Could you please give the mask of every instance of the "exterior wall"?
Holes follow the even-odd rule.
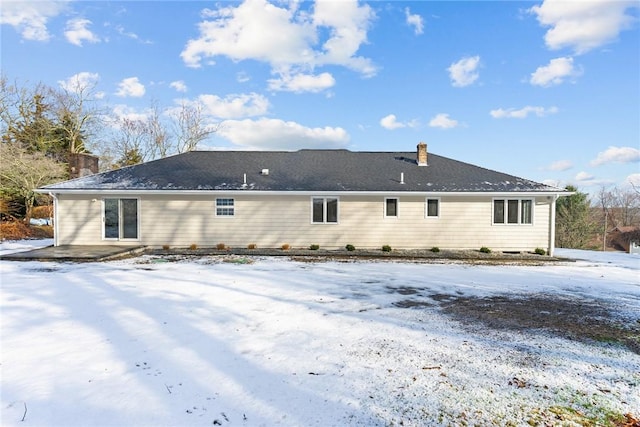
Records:
[[[99,195],[60,195],[56,202],[56,209],[54,213],[54,232],[57,245],[98,245],[111,243],[102,241],[102,204]]]
[[[436,218],[425,218],[426,197],[399,195],[398,218],[384,218],[384,196],[339,196],[339,222],[335,224],[311,224],[311,197],[282,195],[272,196],[257,195],[221,196],[235,198],[235,217],[215,217],[215,195],[186,196],[143,195],[139,197],[139,241],[126,241],[102,240],[102,198],[98,195],[59,195],[57,203],[57,244],[110,244],[185,247],[195,243],[199,247],[212,247],[221,242],[228,246],[245,248],[252,242],[263,248],[280,248],[285,242],[294,247],[308,247],[311,243],[327,249],[342,248],[347,244],[352,244],[358,248],[379,248],[383,245],[399,248],[477,249],[484,246],[501,251],[530,251],[538,247],[548,249],[549,237],[550,201],[545,197],[534,199],[533,225],[492,225],[492,196],[452,196],[440,197],[440,216]],[[130,195],[120,195],[127,198],[135,197]]]

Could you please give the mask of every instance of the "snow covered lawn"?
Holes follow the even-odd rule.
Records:
[[[640,329],[640,258],[624,254],[604,254],[579,251],[557,251],[559,255],[583,260],[543,266],[475,266],[463,263],[433,264],[390,262],[307,263],[280,259],[239,257],[167,258],[146,256],[129,260],[80,264],[1,261],[0,322],[1,425],[6,426],[276,426],[493,425],[587,422],[604,424],[624,415],[640,416],[640,355],[619,343],[587,341],[533,328],[502,328],[466,321],[445,308],[458,298],[541,298],[596,303],[606,312],[606,320],[623,328]],[[4,243],[0,250],[24,249],[37,242]]]

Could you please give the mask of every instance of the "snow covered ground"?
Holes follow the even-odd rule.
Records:
[[[596,299],[614,310],[622,322],[640,321],[640,258],[624,254],[558,250],[557,255],[581,260],[544,266],[477,266],[461,263],[344,262],[308,263],[282,259],[237,257],[184,259],[147,256],[119,261],[80,264],[0,261],[0,330],[1,425],[6,426],[287,426],[484,425],[526,425],[527,420],[554,422],[573,410],[596,422],[611,414],[640,415],[640,355],[621,346],[564,339],[541,331],[470,328],[446,314],[438,303],[442,295],[485,297],[495,295],[539,295]],[[23,250],[49,241],[2,242],[0,252]]]

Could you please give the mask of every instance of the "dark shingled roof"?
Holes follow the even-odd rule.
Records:
[[[315,191],[338,192],[346,191],[415,192],[563,192],[554,187],[483,168],[430,153],[427,166],[418,166],[415,152],[354,152],[346,150],[301,150],[296,152],[257,151],[193,151],[133,166],[46,186],[43,190],[240,190],[267,191]],[[404,184],[400,184],[401,174],[404,174]],[[268,169],[268,175],[262,174],[263,169]],[[246,185],[243,185],[244,174],[246,174]]]

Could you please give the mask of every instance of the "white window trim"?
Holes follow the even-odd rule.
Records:
[[[231,197],[217,197],[214,201],[214,213],[216,218],[234,218],[236,215],[236,202],[235,198]],[[229,215],[219,215],[218,212],[218,208],[232,208],[233,210],[233,214]],[[225,205],[218,206],[218,200],[233,200],[233,206]]]
[[[400,214],[400,207],[399,198],[397,197],[385,197],[384,200],[383,215],[384,219],[387,219],[396,220],[399,218]],[[390,200],[396,200],[396,215],[394,216],[389,216],[387,213],[387,201]]]
[[[104,241],[113,241],[132,242],[141,241],[141,201],[139,197],[121,197],[115,196],[113,197],[105,197],[101,199],[102,239]],[[106,221],[105,212],[105,199],[118,199],[118,215],[120,215],[120,200],[125,199],[136,199],[137,219],[137,238],[134,239],[130,238],[109,238],[105,236],[105,225]],[[120,236],[121,228],[120,230],[121,224],[119,221],[119,228],[118,233]]]
[[[312,196],[310,199],[310,223],[313,225],[336,225],[340,223],[340,198],[337,196]],[[337,202],[337,213],[336,211],[337,218],[336,222],[326,222],[327,216],[327,199],[335,199]],[[315,222],[313,219],[313,210],[314,206],[313,203],[314,199],[323,199],[323,222]]]
[[[424,215],[425,219],[431,219],[435,220],[440,218],[441,214],[442,205],[440,197],[428,197],[426,198],[425,199],[425,206]],[[436,216],[429,216],[428,213],[428,201],[430,200],[436,200],[438,203],[438,215]]]
[[[536,202],[535,198],[521,197],[496,197],[492,199],[491,206],[491,222],[492,226],[533,226],[535,222],[535,210]],[[508,201],[512,200],[517,200],[518,202],[517,223],[508,223]],[[500,200],[504,201],[504,223],[498,223],[494,222],[494,217],[495,201]],[[522,207],[522,201],[531,201],[531,223],[521,223]]]

